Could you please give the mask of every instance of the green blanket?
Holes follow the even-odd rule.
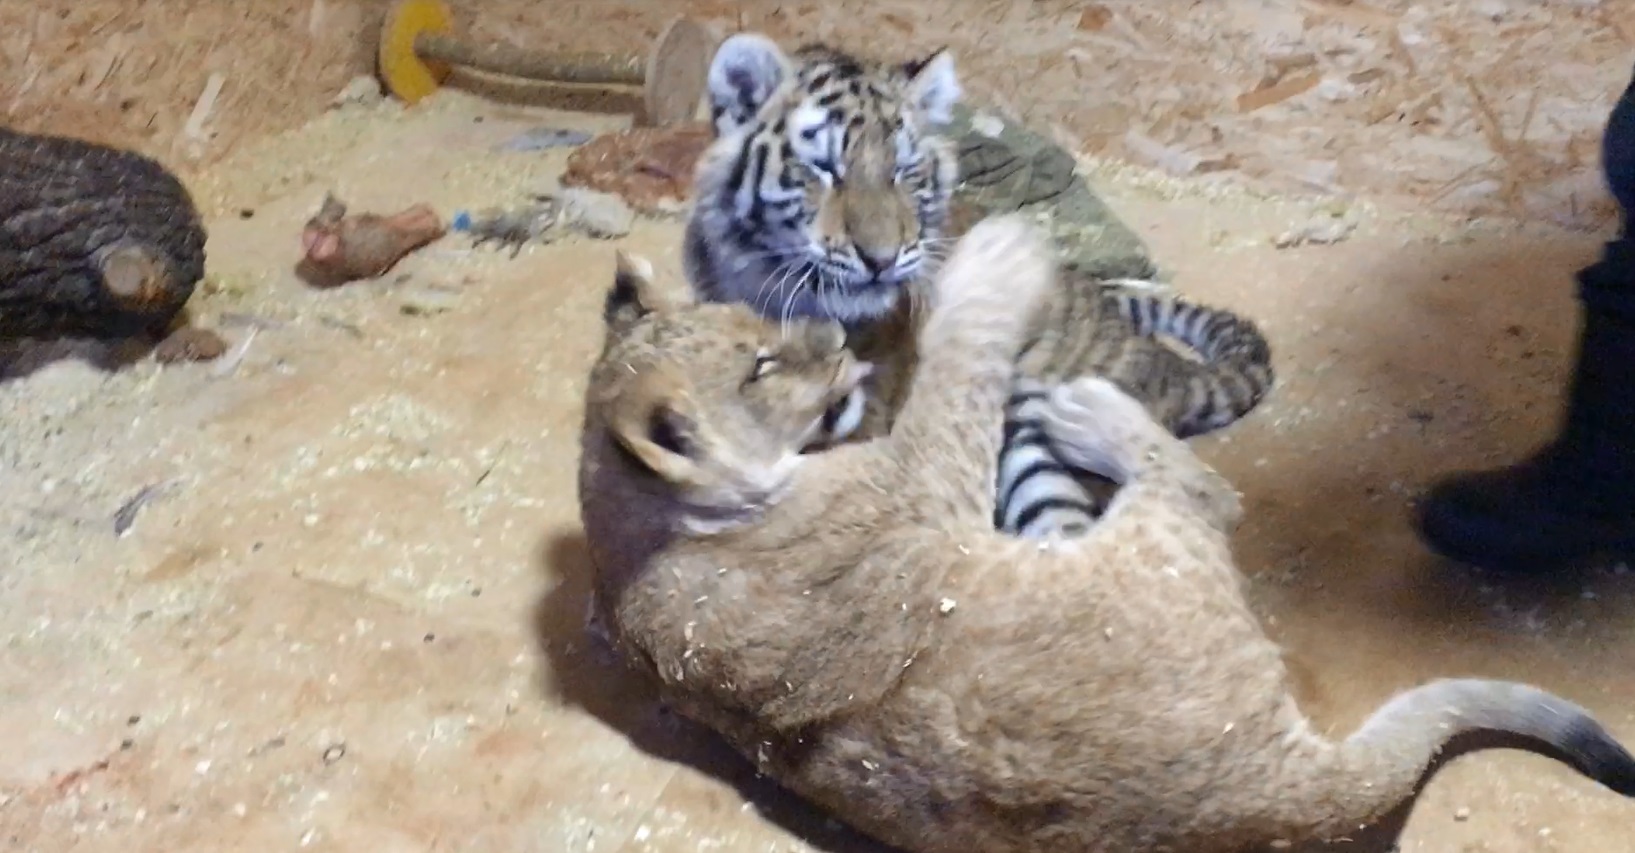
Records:
[[[955,196],[991,215],[1018,211],[1047,214],[1051,232],[1065,268],[1101,278],[1153,278],[1157,271],[1139,237],[1113,214],[1075,171],[1076,161],[1070,153],[1023,126],[960,107],[946,133],[957,139],[962,183]],[[999,127],[997,135],[985,133]]]

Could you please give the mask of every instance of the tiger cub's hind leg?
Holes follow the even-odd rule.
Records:
[[[1240,497],[1232,485],[1201,460],[1185,442],[1158,424],[1142,404],[1104,378],[1083,378],[1055,388],[1038,418],[1054,452],[1065,464],[1107,477],[1123,487],[1110,511],[1147,499],[1188,501],[1215,529],[1230,533],[1242,516]]]
[[[1021,381],[1007,404],[1004,439],[998,471],[995,527],[998,531],[1026,539],[1057,540],[1077,538],[1087,533],[1104,510],[1116,485],[1106,481],[1096,482],[1061,459],[1053,447],[1040,417],[1050,405],[1050,398],[1043,385]]]

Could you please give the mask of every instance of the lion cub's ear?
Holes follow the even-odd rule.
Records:
[[[604,320],[610,328],[621,329],[653,312],[679,307],[695,301],[689,287],[663,287],[655,276],[653,265],[643,256],[620,249],[616,251],[614,283],[608,294],[604,307]]]
[[[663,369],[655,369],[631,380],[624,388],[615,402],[611,425],[615,438],[642,466],[666,481],[679,484],[688,484],[695,480],[702,448],[697,421],[686,414],[686,394]]]

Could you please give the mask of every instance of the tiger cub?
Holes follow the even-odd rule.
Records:
[[[941,134],[963,94],[952,56],[943,51],[900,64],[869,62],[825,45],[808,45],[787,55],[767,37],[749,32],[726,39],[711,62],[708,87],[716,139],[699,161],[683,257],[688,278],[700,299],[743,303],[776,320],[830,319],[845,325],[860,356],[878,364],[861,435],[879,435],[889,428],[912,370],[919,286],[948,244],[959,158],[953,141]],[[1106,480],[1064,464],[1032,424],[1031,404],[1057,384],[1084,375],[1102,375],[1144,403],[1159,421],[1184,438],[1224,427],[1253,410],[1274,383],[1268,344],[1253,324],[1230,313],[1134,290],[1068,270],[1042,310],[1020,355],[1017,393],[1011,401],[1009,438],[1002,451],[998,530],[1031,538],[1077,535],[1101,514],[1112,487]],[[1171,337],[1201,357],[1190,360],[1164,344]]]

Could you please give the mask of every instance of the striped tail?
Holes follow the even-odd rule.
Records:
[[[1102,292],[1138,338],[1170,337],[1194,351],[1202,361],[1175,356],[1164,381],[1182,383],[1188,397],[1175,422],[1166,424],[1179,438],[1186,439],[1223,428],[1244,417],[1262,401],[1275,382],[1269,344],[1254,323],[1228,311],[1202,306],[1182,299],[1138,292],[1108,281]],[[1073,538],[1084,534],[1106,510],[1117,485],[1070,466],[1058,458],[1039,424],[1038,411],[1047,404],[1048,387],[1020,379],[1008,405],[997,482],[995,526],[999,532],[1030,539]]]
[[[1227,310],[1200,305],[1181,298],[1134,291],[1110,282],[1104,292],[1137,335],[1153,338],[1165,336],[1176,340],[1195,352],[1202,362],[1186,361],[1182,380],[1188,383],[1192,400],[1180,422],[1168,425],[1182,440],[1220,429],[1248,415],[1265,397],[1275,382],[1269,343],[1254,323]]]

